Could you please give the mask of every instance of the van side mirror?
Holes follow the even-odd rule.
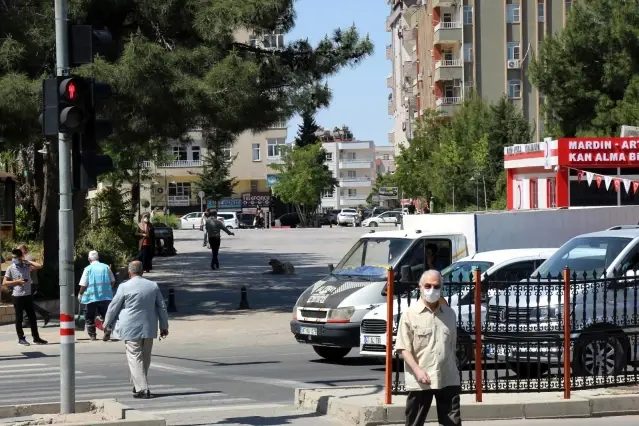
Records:
[[[400,271],[401,275],[400,280],[396,280],[394,284],[394,295],[406,294],[414,285],[412,278],[412,268],[408,265],[402,266]],[[387,285],[385,285],[381,293],[383,297],[387,295]]]
[[[329,273],[332,273],[334,269],[334,265],[331,263],[329,263],[328,266]]]

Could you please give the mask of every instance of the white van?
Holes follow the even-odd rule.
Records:
[[[394,270],[396,279],[401,279],[401,266],[410,265],[415,273],[425,270],[427,245],[436,245],[436,263],[443,268],[467,255],[466,237],[462,234],[426,234],[418,231],[407,231],[371,232],[362,236],[332,271],[326,277],[304,291],[297,301],[293,311],[293,318],[290,323],[291,331],[298,342],[311,345],[318,355],[330,361],[337,361],[347,355],[352,349],[360,347],[360,325],[363,318],[369,311],[384,303],[387,272],[390,267]]]
[[[461,328],[458,332],[458,336],[463,340],[465,335],[472,339],[467,330],[473,330],[474,314],[475,310],[470,296],[460,302],[458,293],[461,289],[454,286],[446,287],[447,282],[468,282],[474,270],[479,269],[482,273],[482,280],[489,276],[497,281],[506,281],[515,277],[527,277],[557,250],[556,248],[538,249],[516,249],[500,250],[478,253],[459,260],[441,271],[444,282],[442,295],[450,304],[460,318]],[[386,326],[387,304],[384,303],[366,314],[362,320],[360,342],[360,355],[366,357],[385,358],[386,348]],[[471,359],[473,354],[468,352],[470,345],[458,345],[458,361],[463,365]],[[405,312],[409,307],[408,300],[404,297],[401,302],[401,312]],[[395,320],[398,312],[396,302],[393,307],[393,313]],[[486,308],[482,305],[482,320],[485,319]],[[420,297],[416,293],[411,299],[412,304]],[[395,332],[393,338],[393,344],[396,339]]]
[[[221,212],[217,211],[217,217],[219,220],[223,220],[225,225],[228,229],[239,229],[239,221],[236,212]]]

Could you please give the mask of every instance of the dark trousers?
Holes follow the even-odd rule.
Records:
[[[439,426],[461,426],[460,399],[461,387],[457,386],[451,386],[440,389],[417,391],[410,391],[407,398],[405,415],[406,419],[405,426],[422,426],[424,425],[434,397],[436,401],[436,407]]]
[[[219,263],[218,256],[221,242],[221,238],[217,237],[209,237],[209,245],[211,249],[212,253],[211,267],[213,268],[214,266],[219,267]]]
[[[143,270],[147,272],[152,270],[152,262],[154,251],[154,245],[150,245],[142,246],[137,257],[137,260],[141,261],[143,265]]]
[[[105,301],[92,302],[86,305],[86,313],[85,317],[87,333],[91,336],[96,336],[96,332],[95,321],[96,315],[99,314],[104,320],[110,303],[110,299]]]
[[[45,309],[40,306],[34,301],[33,303],[33,307],[36,314],[40,315],[43,319],[45,319],[51,316],[51,313]],[[23,318],[23,327],[29,327],[28,318]]]
[[[33,297],[30,295],[25,296],[13,296],[12,300],[15,312],[15,327],[19,339],[24,339],[23,322],[23,313],[26,312],[29,322],[33,339],[39,339],[36,316],[34,309]]]

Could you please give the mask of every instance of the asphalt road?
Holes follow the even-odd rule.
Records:
[[[171,287],[176,288],[178,312],[171,316],[171,334],[168,339],[155,343],[150,374],[151,389],[156,398],[144,401],[132,399],[123,344],[119,342],[89,342],[84,334],[79,332],[76,347],[76,400],[116,398],[127,405],[165,417],[170,425],[279,425],[338,426],[317,414],[295,411],[292,405],[294,388],[357,385],[382,385],[384,368],[380,361],[360,358],[355,350],[340,363],[331,365],[319,358],[310,347],[295,342],[288,326],[293,304],[302,291],[325,273],[327,263],[336,263],[366,229],[356,228],[325,228],[321,230],[240,230],[235,237],[223,237],[220,271],[208,269],[209,255],[201,245],[201,231],[176,231],[177,256],[156,259],[149,278],[158,281],[165,292]],[[0,364],[3,368],[0,385],[6,391],[0,393],[0,406],[38,402],[55,402],[59,400],[59,348],[55,341],[56,327],[43,329],[43,335],[53,343],[45,347],[22,348],[15,345],[15,333],[9,325],[0,328]],[[296,276],[282,277],[264,274],[272,257],[293,262],[297,270]],[[247,286],[252,310],[237,312],[240,286]],[[509,421],[502,424],[535,426],[556,425],[557,420],[542,423]],[[616,423],[625,425],[629,418],[622,418]],[[590,425],[586,420],[579,420],[579,425]],[[568,426],[578,423],[570,421],[561,422]]]

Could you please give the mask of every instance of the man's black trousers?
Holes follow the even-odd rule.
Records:
[[[221,238],[217,237],[210,237],[209,235],[209,245],[211,249],[212,253],[211,268],[215,267],[219,267],[219,263],[218,256],[221,242]]]
[[[422,426],[424,425],[434,397],[436,401],[436,407],[439,426],[461,426],[460,399],[461,387],[457,386],[451,386],[440,389],[417,391],[408,391],[405,414],[406,420],[405,426]]]
[[[36,316],[34,309],[33,299],[32,295],[27,295],[23,296],[13,296],[12,300],[15,312],[15,327],[19,339],[24,339],[23,322],[23,314],[26,313],[28,318],[33,339],[39,339]]]

